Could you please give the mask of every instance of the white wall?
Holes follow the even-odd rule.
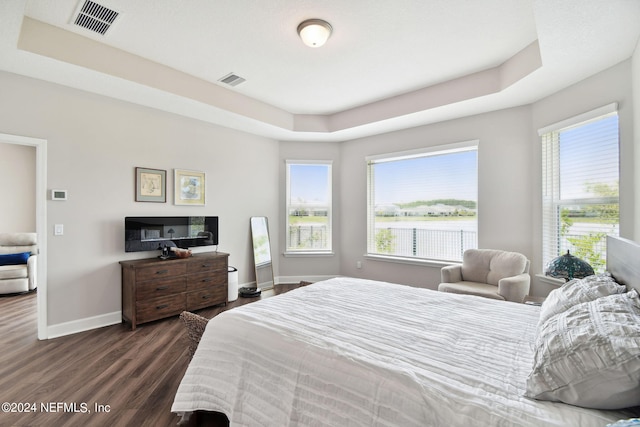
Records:
[[[270,217],[278,236],[278,142],[143,107],[7,73],[0,73],[0,86],[4,95],[0,98],[0,132],[48,139],[48,187],[68,190],[68,201],[48,201],[48,326],[57,325],[98,316],[118,316],[121,306],[120,260],[156,256],[154,252],[124,253],[123,218],[129,215],[217,215],[220,219],[220,251],[230,253],[230,264],[238,267],[240,284],[254,280],[253,263],[250,246],[249,218],[257,214]],[[174,168],[204,171],[207,175],[206,207],[173,206],[172,199]],[[143,203],[134,201],[135,166],[164,169],[168,172],[168,203]],[[64,236],[53,236],[53,224],[65,224]]]
[[[35,201],[36,151],[35,147],[5,143],[0,140],[0,201],[0,232],[36,232],[35,209]]]
[[[640,40],[639,40],[634,52],[632,59],[632,67],[631,71],[632,81],[633,114],[634,150],[634,165],[638,165],[635,169],[634,187],[635,201],[635,212],[640,212]],[[640,241],[640,215],[634,215],[635,221],[634,223],[635,227],[633,238],[636,241]]]

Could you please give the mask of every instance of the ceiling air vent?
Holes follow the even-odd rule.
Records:
[[[79,8],[73,19],[73,24],[77,25],[96,33],[103,35],[107,32],[119,15],[119,13],[90,0],[82,0]]]
[[[223,83],[227,84],[231,86],[236,86],[241,83],[242,83],[247,80],[233,73],[231,73],[227,75],[218,80],[219,81]]]

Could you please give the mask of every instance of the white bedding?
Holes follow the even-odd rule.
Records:
[[[601,426],[632,415],[628,413],[589,410],[560,403],[537,401],[524,397],[525,381],[532,365],[532,345],[539,314],[538,307],[352,278],[336,278],[224,312],[210,321],[176,394],[171,411],[181,414],[200,410],[226,413],[233,426],[514,426]]]

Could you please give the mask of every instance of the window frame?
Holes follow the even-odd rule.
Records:
[[[373,155],[365,157],[367,174],[367,231],[366,252],[365,257],[373,259],[403,263],[431,265],[438,266],[447,265],[453,262],[461,262],[462,258],[458,259],[452,259],[406,255],[385,254],[376,251],[375,206],[375,187],[372,183],[374,179],[372,164],[403,160],[408,160],[417,158],[460,153],[467,151],[476,151],[476,213],[475,217],[476,229],[475,247],[477,247],[479,229],[478,224],[479,188],[478,181],[478,167],[479,139],[471,140],[433,146],[397,152]]]
[[[323,256],[333,255],[333,238],[332,240],[333,229],[333,160],[307,160],[285,159],[285,184],[286,188],[285,213],[285,247],[284,256]],[[291,189],[291,180],[290,167],[293,165],[303,165],[324,166],[328,168],[327,175],[327,216],[326,247],[317,249],[311,248],[297,249],[291,247],[290,240],[291,233],[289,231],[290,227]]]
[[[541,222],[541,257],[543,273],[549,261],[564,253],[564,248],[561,248],[561,220],[563,207],[614,204],[618,204],[618,236],[620,224],[620,195],[608,197],[599,196],[576,198],[562,198],[561,192],[560,133],[614,116],[618,118],[617,138],[618,154],[618,183],[620,179],[620,131],[618,107],[617,103],[612,103],[553,124],[537,130],[540,138],[542,155],[541,178],[542,183],[541,194],[542,215]],[[606,258],[606,240],[603,254]]]

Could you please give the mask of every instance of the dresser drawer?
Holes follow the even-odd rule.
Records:
[[[144,281],[161,279],[165,277],[172,277],[182,275],[186,273],[186,267],[185,263],[175,263],[171,262],[166,264],[159,263],[158,265],[138,268],[136,271],[136,282],[142,282]]]
[[[180,293],[180,294],[156,298],[144,301],[139,301],[136,303],[137,323],[142,323],[159,319],[179,314],[186,309],[186,297],[184,293]]]
[[[227,274],[227,258],[225,257],[208,258],[204,257],[194,257],[188,260],[188,274],[197,273],[217,270],[224,271],[225,274]]]
[[[186,276],[180,276],[178,277],[169,277],[165,279],[137,283],[136,288],[136,300],[138,301],[185,292],[186,288]]]
[[[219,286],[215,288],[187,293],[187,310],[195,310],[213,305],[221,304],[227,302],[227,286]]]
[[[212,272],[203,272],[205,273],[191,274],[187,275],[187,291],[192,291],[214,287],[218,287],[225,284],[227,281],[227,275],[221,275],[220,273]]]

